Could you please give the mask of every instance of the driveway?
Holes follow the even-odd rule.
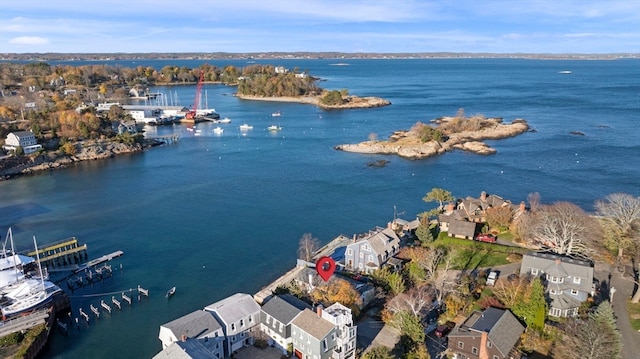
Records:
[[[595,267],[596,277],[600,282],[600,293],[604,299],[609,299],[609,287],[615,288],[612,304],[617,320],[617,324],[621,334],[622,348],[621,358],[637,358],[640,351],[640,333],[632,328],[626,306],[626,302],[631,298],[634,285],[630,277],[631,270],[629,267],[623,274],[608,265],[603,265],[599,263]]]
[[[236,357],[238,359],[280,359],[282,356],[282,352],[278,349],[269,347],[262,349],[252,346],[247,347],[243,348],[237,352]]]

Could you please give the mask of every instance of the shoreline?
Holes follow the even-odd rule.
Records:
[[[424,159],[445,153],[456,149],[483,155],[490,155],[498,152],[494,149],[487,145],[483,140],[493,140],[513,137],[529,131],[528,123],[524,120],[518,119],[509,124],[502,124],[500,119],[486,119],[493,127],[472,131],[464,131],[450,134],[446,140],[442,141],[433,140],[424,142],[413,131],[397,131],[386,141],[371,140],[353,144],[344,144],[333,147],[337,150],[365,154],[377,154],[394,155],[413,160]]]
[[[280,102],[297,103],[314,105],[323,109],[331,110],[332,109],[349,109],[370,108],[374,108],[391,105],[390,101],[377,97],[367,97],[349,96],[346,98],[347,102],[341,105],[325,105],[320,102],[320,96],[306,96],[294,97],[290,96],[272,97],[265,97],[249,95],[241,95],[235,94],[234,96],[240,99],[245,100],[276,102]]]

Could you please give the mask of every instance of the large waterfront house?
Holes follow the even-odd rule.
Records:
[[[524,254],[521,265],[520,274],[540,277],[545,285],[545,290],[550,300],[548,315],[558,317],[568,317],[577,315],[581,303],[587,300],[589,296],[593,296],[595,291],[593,282],[594,276],[594,266],[592,262],[551,253],[540,253],[533,252]]]
[[[311,307],[301,300],[289,294],[275,296],[268,300],[261,308],[260,321],[260,330],[268,336],[268,344],[273,347],[276,347],[282,351],[283,355],[287,354],[289,344],[292,344],[291,327],[293,320],[305,309],[310,309]]]
[[[180,348],[193,350],[197,352],[204,348],[211,354],[213,358],[224,358],[224,347],[225,335],[222,326],[210,311],[198,310],[160,326],[159,338],[162,343],[163,351],[171,352],[178,349],[174,348],[170,349],[174,343],[179,343],[178,346]]]
[[[526,211],[526,207],[523,201],[518,205],[514,205],[508,200],[506,200],[499,196],[487,193],[482,191],[479,198],[468,197],[448,204],[444,209],[444,212],[438,216],[439,232],[447,232],[450,237],[466,239],[474,239],[482,226],[486,221],[486,214],[488,209],[505,207],[511,209],[514,219]]]
[[[34,133],[30,131],[18,131],[16,132],[12,132],[7,135],[3,147],[4,151],[15,151],[18,147],[22,148],[24,154],[29,154],[37,151],[41,149],[42,145],[38,144],[36,139]]]
[[[508,310],[490,307],[482,311],[475,311],[461,323],[455,326],[448,336],[448,349],[452,352],[455,359],[519,359],[522,355],[516,348],[521,335],[525,331],[525,326]]]
[[[355,343],[357,327],[353,325],[353,321],[351,311],[339,303],[335,303],[324,310],[321,306],[317,307],[315,312],[306,308],[293,320],[291,333],[293,346],[293,353],[296,358],[303,359],[336,359],[355,358]]]
[[[366,233],[355,238],[353,242],[348,244],[346,247],[344,258],[345,268],[353,271],[369,273],[381,268],[392,257],[397,254],[400,248],[400,240],[395,231],[388,226],[387,228],[378,227]]]
[[[258,330],[260,322],[260,313],[261,309],[252,296],[244,293],[237,293],[233,295],[205,307],[205,311],[211,312],[221,324],[225,337],[224,353],[227,357],[242,347],[254,344],[254,334]]]

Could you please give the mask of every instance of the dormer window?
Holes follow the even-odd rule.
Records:
[[[563,283],[564,279],[565,278],[552,276],[551,275],[547,275],[547,280],[552,283]]]
[[[581,278],[579,277],[575,277],[574,275],[573,279],[573,283],[576,284],[580,284],[581,282]]]

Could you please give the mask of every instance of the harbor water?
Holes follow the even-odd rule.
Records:
[[[231,121],[219,136],[212,131],[218,124],[198,123],[195,132],[182,125],[145,128],[147,137],[180,133],[179,142],[108,160],[74,164],[69,168],[0,182],[0,232],[11,226],[17,249],[30,249],[34,234],[41,246],[73,236],[86,245],[89,259],[120,250],[125,254],[113,260],[113,276],[69,293],[72,305],[71,320],[89,309],[124,293],[133,295],[132,304],[71,328],[66,335],[55,329],[42,358],[150,358],[161,350],[158,326],[237,292],[253,293],[295,265],[298,240],[308,232],[325,244],[340,234],[351,236],[392,220],[395,208],[402,218],[410,219],[434,206],[421,200],[434,187],[446,188],[457,197],[478,196],[482,190],[517,202],[526,201],[528,193],[539,192],[543,203],[568,200],[591,212],[595,201],[617,191],[640,196],[640,61],[555,61],[512,59],[342,60],[272,60],[264,63],[304,70],[323,79],[319,86],[329,89],[347,89],[354,95],[383,97],[393,105],[377,109],[324,111],[311,105],[241,100],[233,96],[235,87],[205,84],[206,103]],[[416,162],[391,156],[348,153],[334,150],[335,145],[365,141],[372,135],[385,140],[393,131],[410,128],[413,124],[456,114],[462,107],[467,115],[480,114],[510,121],[522,117],[535,130],[510,139],[487,141],[498,153],[486,157],[457,151]],[[189,106],[195,94],[195,85],[152,88]],[[110,65],[162,67],[169,64],[196,67],[204,61],[106,61]],[[246,64],[246,60],[233,62],[207,61],[217,66]],[[149,297],[137,298],[137,285],[149,290]],[[367,166],[381,158],[390,161],[385,167]],[[245,122],[254,128],[242,133],[238,127]],[[266,131],[271,124],[283,127],[280,131]],[[174,296],[165,299],[166,291],[175,286]]]

